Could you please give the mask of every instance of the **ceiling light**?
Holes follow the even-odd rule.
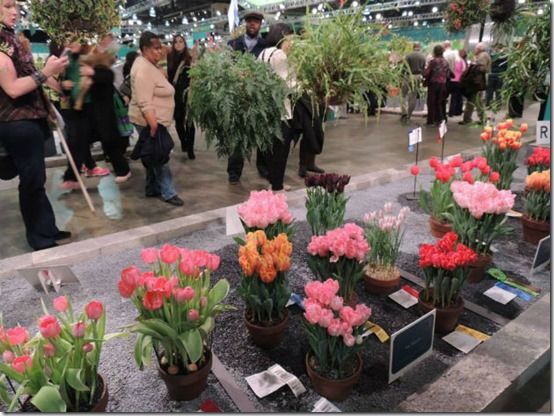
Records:
[[[409,11],[408,14],[408,16],[413,16],[413,11]]]
[[[438,6],[437,8],[436,6],[432,8],[432,13],[437,13],[438,11]]]
[[[154,7],[151,7],[149,10],[149,16],[152,17],[156,17],[156,12]]]
[[[356,1],[354,1],[351,6],[353,8],[357,8],[359,5],[360,4]]]
[[[419,22],[418,21],[414,21],[413,25],[416,26],[420,25],[419,24]]]

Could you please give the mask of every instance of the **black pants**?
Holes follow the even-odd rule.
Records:
[[[499,74],[493,74],[491,73],[488,78],[486,93],[486,105],[489,106],[493,100],[496,95],[496,101],[500,101],[501,97],[500,97],[502,85],[502,81]]]
[[[515,117],[519,118],[522,117],[524,108],[524,95],[519,95],[521,96],[514,96],[510,97],[508,107],[508,113],[510,117]]]
[[[431,82],[428,87],[427,106],[428,107],[427,124],[437,124],[442,122],[445,118],[445,101],[447,96],[446,91],[446,84],[437,83]]]
[[[185,104],[176,104],[175,110],[174,114],[175,126],[181,145],[181,150],[185,152],[186,151],[194,151],[195,131],[195,127],[193,123],[186,121],[186,113]]]
[[[462,115],[463,111],[463,97],[460,88],[459,82],[450,82],[450,97],[449,114],[448,112],[449,117],[457,116]]]
[[[244,165],[244,159],[240,152],[236,152],[229,157],[227,171],[230,182],[238,181],[240,179]],[[262,177],[267,178],[268,176],[268,170],[267,163],[265,159],[264,154],[258,149],[256,153],[256,163],[257,169],[259,173]]]
[[[272,191],[278,191],[283,189],[285,172],[290,148],[291,141],[293,140],[294,132],[290,124],[291,120],[288,123],[283,121],[281,125],[283,141],[274,136],[273,146],[271,151],[264,156],[267,163],[268,175],[268,179],[272,186]]]
[[[12,157],[19,176],[19,199],[20,209],[26,229],[26,237],[29,244],[33,249],[37,250],[51,246],[55,242],[54,237],[59,231],[56,226],[54,213],[45,191],[46,176],[44,158],[44,143],[48,129],[45,120],[39,121],[22,120],[24,121],[0,122],[0,139],[8,154]]]
[[[87,168],[91,168],[90,164],[94,163],[90,154],[90,143],[96,138],[100,138],[104,152],[109,158],[113,166],[115,175],[118,176],[124,176],[128,174],[130,169],[127,161],[124,156],[125,151],[129,143],[128,138],[122,138],[112,134],[112,137],[100,137],[99,131],[94,124],[91,104],[85,104],[82,111],[72,111],[68,118],[67,133],[68,131],[68,145],[74,159],[77,168],[79,169],[84,162],[87,166]],[[64,181],[75,181],[77,180],[72,169],[68,166],[64,175]]]

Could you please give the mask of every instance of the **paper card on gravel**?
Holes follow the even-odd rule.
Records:
[[[312,411],[313,412],[330,412],[335,413],[340,412],[342,411],[325,398],[322,397],[316,402]]]
[[[245,378],[248,384],[258,398],[262,398],[267,396],[278,390],[286,384],[282,379],[275,374],[268,371],[263,371],[250,376]]]
[[[282,382],[286,383],[291,389],[296,398],[297,397],[306,392],[306,388],[302,384],[298,378],[293,374],[288,372],[278,364],[272,366],[266,370],[280,378]]]
[[[244,232],[244,230],[237,211],[239,205],[234,205],[226,208],[226,236],[238,234]]]
[[[456,330],[443,337],[442,339],[456,348],[461,351],[467,354],[482,342],[478,339],[463,332],[462,332]]]
[[[504,305],[505,305],[515,298],[516,298],[516,295],[510,292],[495,285],[486,291],[485,290],[484,295]]]
[[[413,306],[418,303],[418,299],[403,289],[401,289],[389,295],[390,298],[399,304],[406,309],[407,309]]]

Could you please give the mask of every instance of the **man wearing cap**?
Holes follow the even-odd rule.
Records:
[[[244,17],[246,24],[246,34],[228,42],[228,45],[236,51],[252,53],[256,58],[266,47],[266,42],[260,35],[260,30],[264,16],[258,12],[255,11],[247,13]],[[238,184],[241,176],[244,164],[244,160],[239,151],[229,157],[227,170],[229,177],[229,183],[233,185]],[[268,170],[263,155],[258,148],[256,162],[257,169],[261,177],[268,178]]]

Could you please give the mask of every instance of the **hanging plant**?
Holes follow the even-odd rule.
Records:
[[[364,112],[368,107],[363,93],[371,92],[381,101],[386,98],[386,87],[391,86],[399,87],[403,63],[390,64],[389,59],[389,50],[384,39],[386,27],[379,25],[370,26],[362,22],[362,11],[352,14],[342,14],[332,19],[325,19],[316,23],[306,22],[303,34],[294,37],[288,57],[289,63],[296,75],[299,94],[311,97],[314,109],[321,104],[334,105],[348,103],[359,108]]]
[[[504,22],[509,19],[514,13],[516,8],[516,4],[515,0],[492,0],[490,8],[490,16],[492,21],[496,23],[500,23]]]
[[[453,0],[448,5],[445,18],[446,20],[446,29],[450,32],[458,32],[474,24],[483,22],[485,20],[490,4],[490,0]]]
[[[120,19],[118,9],[119,1],[111,0],[31,0],[32,21],[43,29],[53,41],[59,44],[64,44],[70,39],[76,37],[83,39],[91,38],[97,35],[101,35],[109,32],[115,27],[120,25]]]
[[[548,95],[551,59],[550,54],[550,19],[551,9],[549,5],[544,5],[544,14],[540,15],[530,12],[522,12],[527,30],[523,37],[506,51],[507,63],[507,68],[502,77],[503,82],[502,91],[502,101],[508,104],[511,97],[517,97],[523,94],[533,94],[543,96]]]
[[[252,54],[236,52],[225,49],[206,53],[189,72],[191,80],[188,95],[189,117],[198,124],[205,134],[208,147],[214,143],[218,157],[231,156],[236,150],[249,159],[253,149],[259,148],[263,152],[269,150],[274,136],[281,137],[281,119],[285,111],[284,102],[287,92],[285,83],[262,61],[256,59]]]

